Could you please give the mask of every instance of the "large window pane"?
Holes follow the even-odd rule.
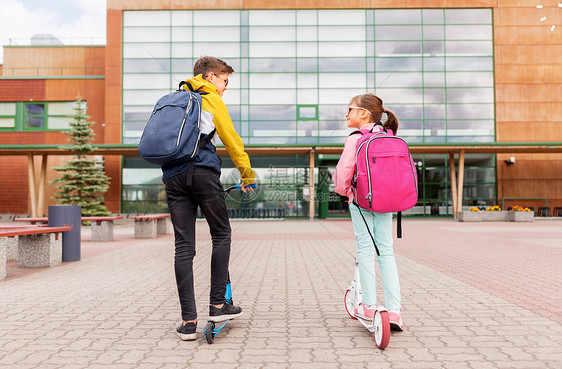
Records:
[[[125,74],[123,77],[123,89],[165,89],[170,87],[170,74]]]
[[[375,24],[396,24],[400,25],[411,24],[421,24],[421,9],[401,9],[399,10],[375,10]]]
[[[123,73],[133,73],[150,72],[155,73],[162,72],[166,72],[170,70],[170,59],[158,59],[153,58],[149,59],[123,59]]]
[[[296,120],[296,106],[290,105],[265,105],[259,106],[250,106],[250,120]]]
[[[376,78],[375,82],[377,87],[422,87],[422,73],[411,73],[397,72],[393,73],[385,72],[375,74]]]
[[[70,121],[71,123],[72,118],[66,117],[48,117],[48,129],[59,130],[70,129]],[[49,109],[51,108],[49,105]]]
[[[208,11],[198,11],[194,12],[194,25],[197,27],[213,25],[228,26],[240,26],[240,12],[236,10],[232,11],[228,10],[212,10]]]
[[[274,58],[276,59],[266,58],[261,59],[255,58],[249,59],[249,70],[251,73],[260,72],[269,72],[273,71],[280,72],[294,72],[296,69],[296,62],[294,58]]]
[[[173,27],[171,30],[171,34],[172,42],[192,42],[193,40],[193,28],[191,27]]]
[[[177,26],[191,26],[192,24],[193,13],[192,11],[182,10],[176,10],[171,12],[171,20],[173,28]]]
[[[240,27],[195,27],[193,33],[194,31],[194,40],[197,42],[201,42],[205,41],[214,42],[218,41],[223,42],[240,42]]]
[[[124,27],[123,34],[124,42],[170,42],[170,27]]]
[[[365,10],[318,10],[318,24],[323,25],[352,25],[356,24],[360,25],[363,24],[365,17]]]
[[[298,10],[296,11],[297,17],[297,24],[300,25],[316,25],[317,23],[317,11],[315,10]]]
[[[296,30],[296,37],[297,41],[317,41],[318,39],[318,27],[314,26],[298,26]]]
[[[444,22],[444,10],[440,9],[423,9],[422,12],[423,23],[426,24],[443,24]]]
[[[446,59],[446,67],[447,71],[493,71],[493,57],[450,57]]]
[[[461,88],[457,89],[449,88],[447,91],[447,102],[454,103],[488,103],[494,100],[494,95],[493,88]]]
[[[286,42],[288,43],[262,43],[256,42],[254,43],[250,43],[249,48],[249,54],[250,58],[257,58],[286,57],[296,57],[295,45],[293,41],[293,43]]]
[[[319,44],[319,57],[366,57],[365,46],[364,42],[353,42],[324,42]]]
[[[15,126],[15,118],[12,118],[0,117],[0,128],[14,128]]]
[[[298,58],[305,57],[317,57],[318,55],[318,44],[315,42],[300,42],[298,43],[297,44],[297,56]]]
[[[445,89],[441,88],[425,88],[424,91],[424,104],[446,103],[445,96]]]
[[[48,114],[51,115],[73,115],[74,113],[74,108],[76,104],[73,102],[51,102],[48,106]]]
[[[366,93],[368,91],[364,88],[351,89],[345,88],[338,89],[320,89],[319,94],[319,104],[340,104],[348,102],[354,96]]]
[[[380,57],[395,56],[401,55],[410,56],[419,56],[421,53],[421,42],[405,42],[383,41],[377,41],[375,44],[375,55]]]
[[[160,90],[155,89],[153,90],[123,90],[123,105],[154,105],[158,99],[167,94],[170,93],[170,89]]]
[[[446,53],[449,54],[477,55],[482,56],[493,56],[493,47],[492,42],[488,41],[446,41]]]
[[[296,104],[296,89],[254,89],[250,91],[250,104],[269,104],[274,101],[280,104]]]
[[[423,98],[422,89],[413,88],[409,89],[401,88],[377,88],[376,94],[387,103],[393,104],[394,103],[411,103],[420,104],[423,102]]]
[[[296,38],[296,31],[294,26],[286,27],[267,27],[250,27],[249,32],[249,42],[261,42],[284,41],[294,41]]]
[[[491,11],[488,9],[445,9],[445,22],[448,24],[492,24]]]
[[[480,120],[485,119],[494,119],[494,108],[493,104],[449,104],[447,107],[447,119],[476,119]]]
[[[125,11],[123,15],[123,26],[144,26],[148,25],[159,26],[170,26],[170,11]]]
[[[0,115],[15,115],[16,113],[16,103],[9,103],[3,102],[1,103],[0,104]]]
[[[123,46],[123,58],[170,58],[170,44],[166,43],[145,43],[129,44],[125,43]]]
[[[295,10],[249,10],[249,23],[251,26],[256,25],[270,26],[273,25],[295,25],[296,15]]]
[[[375,67],[377,71],[391,71],[389,72],[398,71],[421,71],[422,67],[421,58],[417,57],[380,57],[375,59]]]
[[[445,28],[445,32],[447,40],[488,40],[492,39],[492,25],[447,25]]]
[[[447,82],[447,86],[460,87],[460,86],[479,87],[493,87],[494,80],[493,77],[493,72],[447,72],[446,77]]]
[[[361,41],[365,40],[365,26],[319,26],[318,29],[318,41]]]
[[[273,89],[282,88],[296,88],[296,75],[289,73],[270,73],[266,74],[250,74],[250,88],[269,88]]]
[[[365,73],[320,73],[319,76],[319,85],[320,89],[330,88],[334,88],[338,86],[344,86],[348,88],[359,88],[366,89],[366,79]]]
[[[318,70],[321,72],[334,72],[338,73],[345,72],[361,72],[365,70],[366,62],[366,58],[347,58],[322,58],[317,61],[318,65]],[[312,62],[316,62],[314,59]]]
[[[375,26],[375,37],[376,41],[397,40],[421,40],[421,26]]]
[[[193,48],[193,56],[214,55],[219,58],[236,57],[240,56],[240,43],[210,43],[194,43]]]

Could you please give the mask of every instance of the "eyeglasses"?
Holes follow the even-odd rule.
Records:
[[[215,74],[215,73],[212,72],[210,73],[203,78],[205,79],[210,75],[212,74],[213,75],[220,79],[222,79],[225,83],[225,87],[227,87],[229,82],[229,79],[228,78],[224,79]]]
[[[368,114],[372,114],[371,113],[368,109],[360,107],[354,106],[348,106],[347,111],[347,115],[349,115],[353,109],[358,109],[367,111]]]

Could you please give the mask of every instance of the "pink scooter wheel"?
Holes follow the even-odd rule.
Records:
[[[345,293],[345,297],[344,299],[345,303],[345,307],[348,314],[352,319],[357,319],[356,315],[355,317],[352,310],[353,308],[353,301],[351,300],[352,296],[350,294],[351,290],[349,289],[347,289]]]
[[[388,346],[391,332],[389,319],[388,312],[384,310],[382,311],[376,310],[374,315],[373,322],[373,326],[374,330],[373,334],[377,347],[382,350]]]

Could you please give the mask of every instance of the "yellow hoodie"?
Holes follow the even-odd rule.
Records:
[[[202,75],[200,74],[195,77],[187,80],[194,90],[208,93],[202,95],[201,133],[208,134],[215,129],[233,162],[240,172],[243,184],[250,184],[254,182],[255,178],[255,173],[251,168],[250,160],[247,154],[244,150],[244,145],[239,135],[235,130],[226,106],[219,94],[215,86],[203,79]],[[216,146],[216,136],[211,142]],[[184,89],[189,89],[185,84]]]

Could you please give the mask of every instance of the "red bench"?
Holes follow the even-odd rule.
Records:
[[[6,267],[7,253],[12,255],[14,251],[8,251],[8,249],[17,248],[17,259],[22,267],[34,268],[43,267],[53,267],[61,264],[62,260],[62,237],[58,236],[63,232],[69,231],[73,228],[69,226],[57,227],[35,226],[0,226],[0,279],[4,279],[6,275]]]
[[[171,229],[170,214],[166,213],[160,214],[151,214],[141,215],[129,217],[135,221],[135,238],[154,238],[158,235],[172,233]]]
[[[92,235],[92,241],[111,241],[114,239],[113,234],[113,225],[114,220],[123,219],[123,216],[83,216],[80,221],[89,221],[93,222],[91,227]],[[41,218],[15,218],[14,221],[19,222],[30,222],[31,224],[42,223],[48,223],[48,218],[43,217]]]

